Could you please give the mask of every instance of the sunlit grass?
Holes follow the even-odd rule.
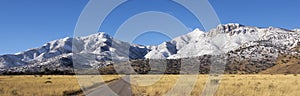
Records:
[[[37,76],[29,75],[22,75],[20,76],[0,76],[0,96],[62,96],[64,92],[68,91],[69,92],[80,90],[80,87],[77,79],[76,76],[66,76],[60,75],[62,76],[54,75],[46,75],[41,77]],[[103,79],[103,81],[111,80],[116,78],[118,76],[110,75],[104,75],[106,76],[101,76]],[[90,82],[85,84],[87,85],[85,86],[89,86],[93,85],[93,82]],[[91,79],[98,77],[96,76],[92,76],[88,78]],[[87,77],[90,75],[86,75]]]
[[[219,87],[216,93],[216,96],[298,96],[300,93],[300,88],[299,83],[300,77],[294,74],[286,75],[280,75],[257,74],[253,75],[223,75],[221,79]],[[201,94],[208,79],[209,75],[162,75],[160,78],[160,75],[137,75],[131,77],[132,89],[134,96],[161,96],[171,92],[172,96],[198,96]],[[25,76],[0,76],[0,96],[14,96],[18,95],[25,96],[61,96],[66,91],[70,92],[72,91],[81,90],[77,80],[76,76],[59,76],[51,75],[39,77],[28,75]],[[79,82],[83,85],[87,86],[91,86],[100,82],[98,75],[82,75],[86,78],[82,78],[83,80],[86,79],[86,82]],[[101,75],[103,81],[107,81],[119,78],[119,76],[113,75]],[[195,82],[190,78],[196,77]],[[188,89],[191,85],[193,89]],[[172,90],[174,94],[169,90]]]
[[[292,75],[293,74],[289,75],[224,75],[221,79],[219,87],[216,93],[216,96],[298,96],[300,93],[300,88],[299,84],[300,76]],[[137,96],[153,96],[164,95],[169,92],[169,90],[173,88],[177,82],[178,78],[182,75],[166,75],[157,82],[155,84],[148,86],[139,86],[141,85],[145,85],[145,82],[132,86],[133,90],[133,93]],[[186,86],[191,86],[193,85],[193,81],[191,79],[187,78],[186,79],[182,84],[176,86],[182,86],[177,89],[173,89],[175,94],[171,94],[173,95],[182,96],[187,96],[191,95],[194,96],[198,96],[201,94],[208,79],[208,75],[199,75],[197,80],[196,81],[195,85],[191,91],[192,92],[184,91],[183,92],[180,90],[185,90]],[[149,77],[153,77],[154,78],[158,76],[153,75],[149,75],[147,79],[145,80],[151,81]],[[139,78],[135,78],[138,79],[142,79],[146,78],[142,76]]]

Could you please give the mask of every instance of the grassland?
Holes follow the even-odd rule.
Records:
[[[62,96],[65,92],[69,92],[81,90],[77,80],[76,76],[71,76],[63,75],[57,76],[59,75],[47,75],[40,77],[41,76],[25,75],[21,75],[17,76],[0,76],[0,96]],[[102,76],[103,80],[106,81],[117,78],[115,77],[117,76],[107,75],[106,76]],[[83,85],[87,86],[91,86],[96,82],[84,82]],[[89,77],[89,79],[97,78],[94,76],[86,76],[84,77]]]
[[[255,74],[256,75],[223,75],[221,79],[219,87],[216,93],[216,96],[298,96],[300,93],[300,75],[298,76],[294,74],[286,75]],[[27,76],[0,76],[0,96],[61,96],[64,92],[71,91],[75,91],[80,89],[80,87],[75,76],[51,76],[51,75],[39,77],[29,75]],[[209,77],[208,75],[163,75],[160,79],[159,75],[141,75],[137,76],[133,76],[131,82],[132,80],[132,91],[135,96],[159,96],[164,95],[172,90],[177,94],[172,94],[172,96],[188,96],[190,95],[195,96],[199,96],[202,92],[207,81]],[[111,75],[106,75],[101,77],[105,80],[103,81],[108,81],[116,78],[119,76]],[[88,79],[92,81],[97,81],[95,76],[84,76]],[[96,83],[94,82],[87,82],[83,85],[90,86]],[[190,78],[196,77],[195,82]],[[186,89],[191,86],[192,89]],[[177,82],[182,81],[181,84]],[[177,88],[174,87],[177,86]]]
[[[300,92],[300,76],[294,75],[289,75],[224,75],[221,79],[219,87],[216,93],[216,96],[299,96]],[[198,79],[196,81],[195,85],[191,91],[191,93],[182,90],[186,90],[187,86],[192,86],[193,82],[192,80],[187,78],[182,81],[186,83],[178,85],[180,87],[177,89],[173,89],[177,81],[181,77],[178,75],[166,75],[161,78],[158,82],[150,86],[140,86],[143,85],[148,85],[144,83],[152,82],[151,76],[143,77],[143,76],[132,79],[138,81],[142,81],[144,82],[135,83],[138,85],[133,86],[133,93],[137,96],[158,96],[163,95],[169,92],[169,90],[173,90],[177,93],[171,96],[200,96],[208,79],[208,75],[198,75]],[[158,77],[152,74],[152,80]],[[148,82],[142,80],[147,78]]]

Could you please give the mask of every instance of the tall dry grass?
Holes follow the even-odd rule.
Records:
[[[69,90],[78,90],[81,88],[80,87],[77,83],[77,81],[75,77],[73,76],[44,76],[40,77],[30,76],[0,76],[0,95],[3,96],[42,96],[59,95],[63,95],[63,92]]]
[[[81,90],[77,79],[76,76],[66,76],[60,75],[62,76],[54,75],[46,75],[41,77],[37,76],[27,75],[22,75],[18,76],[0,76],[0,96],[62,96],[65,92],[69,92]],[[106,76],[100,76],[104,79],[102,80],[105,81],[111,80],[117,78],[117,76],[111,75],[104,75]],[[90,87],[92,85],[96,82],[80,82],[80,83]],[[93,76],[85,75],[86,78],[90,80],[95,80],[93,79],[98,78],[98,76]],[[96,80],[99,81],[101,80]]]
[[[224,75],[221,80],[217,91],[215,96],[299,96],[300,92],[300,88],[299,84],[300,76],[294,75],[289,75]],[[176,89],[173,88],[178,80],[182,75],[167,75],[161,78],[159,81],[152,85],[148,86],[140,86],[150,81],[151,77],[154,78],[158,77],[154,75],[149,75],[146,80],[144,76],[133,78],[133,82],[140,81],[144,80],[144,82],[137,83],[137,85],[132,85],[134,96],[159,96],[169,94],[170,90],[174,90],[172,96],[200,96],[202,93],[205,85],[208,79],[208,75],[199,75],[194,87],[190,91],[186,91],[187,86],[193,86],[193,81],[187,77],[182,84],[178,85],[179,87]]]
[[[300,75],[261,75],[255,74],[257,75],[224,75],[221,79],[220,84],[216,93],[216,96],[299,96],[300,92]],[[164,75],[161,77],[158,75],[140,75],[136,76],[132,76],[131,81],[133,94],[136,96],[160,96],[168,94],[174,96],[199,96],[202,92],[207,81],[209,77],[208,75]],[[0,96],[61,96],[66,91],[70,91],[79,90],[80,87],[75,76],[45,76],[41,77],[27,76],[0,76]],[[88,82],[88,80],[93,81],[99,81],[98,76],[92,76],[87,75],[82,79],[87,79],[87,82],[81,82],[84,86],[90,86],[96,83],[94,82]],[[120,76],[110,75],[104,75],[106,76],[101,76],[104,81],[107,81],[118,78]],[[197,76],[195,83],[192,78]],[[191,85],[193,89],[188,89]]]

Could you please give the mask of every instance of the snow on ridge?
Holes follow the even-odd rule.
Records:
[[[145,46],[140,45],[136,44],[132,44],[125,42],[117,40],[115,40],[110,36],[107,34],[103,32],[98,32],[100,33],[93,34],[88,36],[72,38],[68,37],[61,39],[51,41],[38,48],[29,49],[29,50],[22,52],[21,52],[14,54],[9,54],[0,56],[0,66],[4,68],[5,67],[20,66],[25,66],[25,65],[38,63],[45,64],[45,62],[51,60],[49,61],[58,62],[54,60],[51,59],[56,58],[63,58],[61,57],[67,54],[72,54],[73,48],[73,43],[75,43],[75,51],[73,52],[94,54],[97,58],[96,59],[101,61],[102,60],[110,60],[111,58],[111,54],[117,54],[115,58],[121,58],[123,56],[129,56],[125,58],[144,58],[144,55],[149,51],[147,47]],[[128,48],[128,51],[124,50],[124,48]]]
[[[76,44],[75,52],[82,53],[89,53],[89,55],[95,55],[95,59],[101,61],[110,60],[112,59],[111,55],[115,54],[116,58],[141,59],[147,58],[156,59],[172,59],[196,56],[199,56],[207,54],[215,54],[218,52],[226,52],[238,49],[238,48],[250,46],[257,45],[256,41],[266,41],[270,42],[275,46],[285,48],[290,48],[297,45],[295,44],[300,41],[300,34],[299,29],[290,30],[279,28],[270,27],[266,28],[261,28],[249,26],[245,26],[240,24],[234,23],[230,23],[228,24],[218,25],[215,29],[205,32],[197,28],[188,34],[177,37],[169,41],[163,43],[157,46],[145,46],[136,44],[132,44],[115,39],[107,34],[103,32],[96,33],[88,36],[71,38],[69,37],[52,41],[43,45],[42,47],[38,48],[30,49],[26,51],[10,55],[4,55],[0,56],[0,68],[16,66],[22,66],[30,64],[37,64],[37,62],[46,65],[55,62],[59,62],[55,59],[73,55],[72,50]],[[129,48],[128,52],[124,51],[124,48]]]
[[[291,31],[300,32],[300,29],[294,29]]]
[[[235,50],[243,46],[247,46],[244,44],[249,44],[252,42],[256,41],[269,40],[275,42],[272,44],[282,46],[289,46],[288,48],[294,47],[297,42],[298,42],[300,37],[299,34],[291,33],[289,33],[293,31],[287,29],[270,27],[266,28],[261,28],[241,25],[241,24],[234,23],[230,23],[228,24],[218,25],[218,27],[209,31],[210,32],[204,32],[200,30],[195,30],[192,32],[188,34],[181,36],[177,37],[174,39],[170,41],[172,45],[176,45],[177,50],[176,54],[174,54],[170,56],[166,55],[161,55],[163,54],[170,53],[172,52],[169,52],[165,49],[155,49],[149,52],[145,57],[146,58],[165,58],[172,59],[188,57],[205,55],[206,54],[215,54],[218,52],[223,52],[225,53],[229,51]],[[165,50],[163,52],[159,53],[161,50]]]

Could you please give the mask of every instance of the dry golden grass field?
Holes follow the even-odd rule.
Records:
[[[221,78],[220,85],[217,92],[216,91],[216,96],[299,96],[300,92],[300,76],[292,75],[293,74],[289,75],[225,75]],[[143,79],[147,78],[148,81],[151,82],[151,76],[154,80],[157,76],[152,75],[145,77],[141,76],[139,78],[139,76],[132,80],[141,81],[136,84],[139,86],[133,86],[133,93],[137,96],[158,96],[166,94],[169,90],[173,88],[180,75],[166,75],[161,78],[161,80],[154,84],[150,86],[147,86],[141,87],[141,85],[146,85],[147,81],[143,81]],[[189,95],[196,96],[200,96],[201,93],[208,78],[208,75],[198,75],[198,79],[196,81],[195,85],[190,94],[183,91],[186,87],[187,86],[191,86],[193,81],[188,78],[184,79],[183,80],[184,84],[180,84],[178,89],[173,89],[173,91],[179,94],[172,94],[172,96],[191,96]],[[190,76],[185,76],[188,77]]]
[[[64,92],[69,92],[81,90],[77,80],[76,76],[59,75],[45,75],[41,77],[37,76],[29,75],[22,75],[18,76],[0,76],[0,96],[62,96]],[[107,75],[101,77],[106,81],[117,78],[115,77],[117,76]],[[93,82],[88,82],[90,83],[85,82],[84,84],[85,86],[89,86],[93,85]],[[88,75],[85,77],[90,77],[91,80],[95,76],[88,76]]]
[[[299,96],[300,92],[300,74],[299,76],[291,74],[289,75],[272,75],[264,74],[266,75],[259,74],[254,75],[223,75],[221,79],[220,84],[216,96]],[[0,96],[61,96],[64,92],[69,91],[75,91],[80,89],[80,87],[75,76],[47,76],[37,77],[29,75],[27,76],[0,76]],[[179,94],[173,94],[171,95],[186,96],[190,96],[188,95],[196,96],[200,95],[209,76],[207,75],[195,75],[199,77],[197,77],[195,85],[192,90],[186,88],[185,86],[192,86],[193,81],[187,77],[195,77],[191,75],[164,75],[159,79],[157,79],[157,75],[140,75],[132,77],[132,83],[137,85],[132,85],[132,91],[135,96],[160,96],[165,94],[171,90]],[[179,84],[179,89],[173,89],[177,81],[181,76],[182,76],[186,79],[182,79],[182,83]],[[105,81],[110,80],[117,78],[117,76],[108,75],[102,76]],[[188,92],[184,92],[184,90],[191,90],[191,94]],[[92,83],[86,83],[86,86],[94,84]],[[155,82],[154,84],[150,84],[150,82]],[[155,80],[158,80],[156,83]],[[90,77],[91,79],[94,77]]]

